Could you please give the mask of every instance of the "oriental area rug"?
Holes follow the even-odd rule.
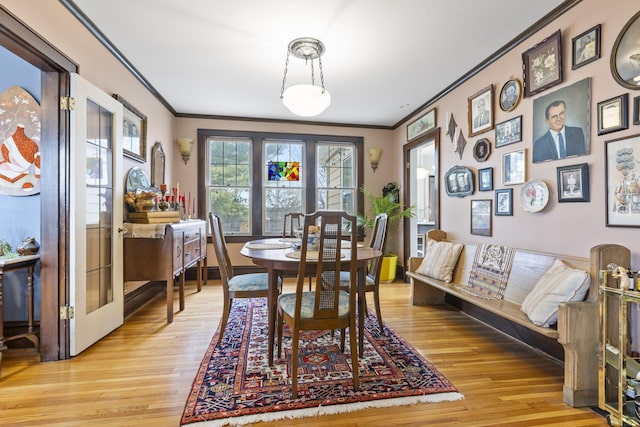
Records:
[[[290,337],[286,327],[283,336],[283,358],[275,358],[272,368],[268,366],[267,351],[267,316],[266,299],[242,299],[234,301],[225,334],[220,344],[215,346],[220,329],[216,332],[199,368],[182,415],[181,425],[215,426],[242,425],[262,421],[269,421],[349,412],[365,408],[393,406],[456,400],[464,398],[456,388],[407,342],[386,326],[382,334],[374,316],[368,316],[366,323],[364,355],[359,359],[360,391],[354,391],[351,370],[348,336],[344,354],[340,352],[340,330],[332,335],[330,331],[301,332],[298,390],[298,399],[291,398]]]

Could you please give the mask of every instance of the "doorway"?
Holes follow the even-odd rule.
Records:
[[[414,216],[404,221],[404,265],[408,266],[408,257],[418,257],[423,256],[426,243],[426,232],[439,227],[439,192],[438,188],[439,176],[439,127],[419,139],[404,146],[405,175],[404,179],[405,199],[407,206],[415,206]]]

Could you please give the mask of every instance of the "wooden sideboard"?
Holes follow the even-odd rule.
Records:
[[[173,224],[166,224],[164,238],[130,237],[124,237],[124,281],[165,281],[167,297],[167,323],[171,323],[173,319],[173,295],[174,279],[179,276],[179,305],[180,311],[184,310],[184,297],[185,271],[193,266],[197,266],[197,291],[201,290],[204,269],[205,273],[207,268],[207,229],[206,222],[202,220],[191,220]],[[206,273],[203,279],[206,285]]]

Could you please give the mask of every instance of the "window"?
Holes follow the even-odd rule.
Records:
[[[354,214],[363,203],[362,193],[357,190],[363,186],[363,137],[344,137],[205,130],[198,130],[199,152],[207,155],[199,159],[199,210],[207,215],[209,211],[216,212],[221,218],[225,235],[233,238],[229,241],[241,241],[251,236],[272,236],[281,234],[284,214],[288,212],[312,212],[319,209],[344,210]]]

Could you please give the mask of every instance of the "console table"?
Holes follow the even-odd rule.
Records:
[[[0,257],[0,367],[1,369],[3,351],[7,350],[6,342],[12,340],[20,338],[26,338],[32,342],[37,349],[39,349],[39,339],[33,328],[34,319],[34,302],[33,281],[34,268],[40,257],[39,253],[35,255],[28,255],[11,258]],[[27,293],[28,315],[28,328],[27,333],[17,335],[9,337],[4,337],[4,327],[3,276],[5,272],[11,271],[21,269],[27,269]]]
[[[185,270],[197,265],[197,291],[201,290],[203,276],[202,271],[207,269],[206,257],[207,233],[206,222],[202,220],[189,220],[178,223],[164,224],[164,234],[157,237],[138,237],[125,234],[124,243],[124,281],[165,281],[167,298],[167,323],[171,323],[173,319],[173,287],[175,277],[180,276],[179,285],[179,307],[180,311],[184,310],[184,300]],[[203,280],[206,286],[206,273]],[[130,227],[130,224],[125,224],[125,228]],[[148,224],[152,227],[157,224]]]

